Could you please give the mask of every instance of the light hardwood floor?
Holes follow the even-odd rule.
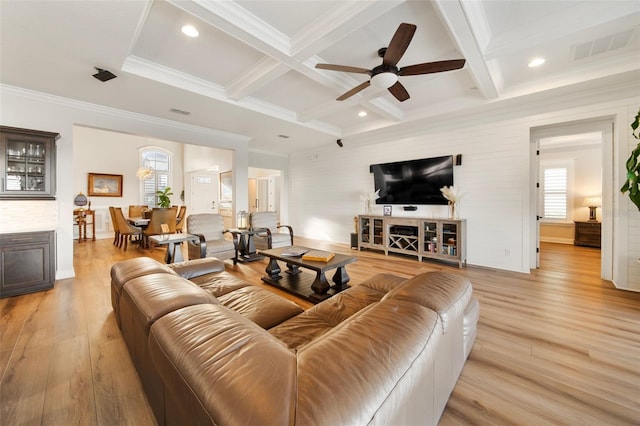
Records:
[[[481,307],[477,340],[441,420],[442,425],[479,424],[522,424],[619,425],[640,423],[640,294],[618,290],[599,278],[599,250],[551,244],[543,245],[541,268],[527,275],[469,266],[460,270],[453,266],[396,256],[385,256],[372,251],[358,252],[340,244],[330,244],[298,239],[297,243],[357,255],[359,260],[347,268],[354,285],[379,272],[389,272],[408,277],[430,270],[441,269],[459,272],[469,277]],[[150,256],[162,261],[164,249],[146,250],[131,247],[126,253],[113,246],[110,240],[74,244],[76,278],[57,282],[53,290],[0,300],[1,321],[0,342],[0,425],[152,425],[154,421],[114,319],[110,301],[110,267],[117,261],[136,256]],[[258,285],[266,263],[233,266],[230,262],[226,269]],[[297,301],[305,308],[310,304]]]

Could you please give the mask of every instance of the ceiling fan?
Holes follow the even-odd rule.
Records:
[[[371,85],[381,88],[387,88],[392,95],[401,102],[411,98],[403,85],[398,81],[398,77],[436,73],[454,70],[462,68],[466,61],[462,59],[422,63],[399,68],[396,66],[408,47],[413,37],[417,27],[413,24],[401,23],[391,40],[388,47],[379,49],[377,54],[383,59],[382,64],[371,69],[367,69],[349,66],[326,64],[316,64],[315,68],[353,73],[368,74],[371,78],[338,97],[336,100],[342,101],[356,94]]]

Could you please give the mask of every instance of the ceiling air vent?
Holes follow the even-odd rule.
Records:
[[[171,108],[170,111],[170,112],[183,115],[189,115],[192,114],[188,111],[183,110],[175,108]]]
[[[631,29],[594,40],[586,43],[574,45],[572,47],[572,59],[575,61],[583,59],[611,51],[626,47],[629,43],[634,33],[634,29]]]

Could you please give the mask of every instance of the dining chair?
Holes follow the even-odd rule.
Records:
[[[120,232],[116,218],[115,213],[115,207],[110,206],[109,209],[111,220],[112,225],[114,230],[114,236],[113,245],[121,246],[120,245]]]
[[[148,241],[148,237],[155,235],[170,234],[176,233],[177,211],[177,207],[172,207],[168,208],[156,208],[152,209],[149,223],[143,232],[145,242],[144,243],[145,247],[149,247]],[[166,224],[168,228],[168,232],[163,232],[161,225]]]
[[[178,233],[182,233],[184,226],[187,207],[183,205],[178,207],[178,211],[176,221],[176,232]]]
[[[118,228],[119,228],[120,238],[119,246],[121,249],[124,243],[124,251],[127,251],[128,241],[132,240],[132,236],[136,235],[142,237],[142,229],[138,227],[132,225],[128,223],[120,207],[114,207],[114,213]]]
[[[251,229],[256,232],[254,236],[255,247],[262,250],[289,246],[293,245],[294,234],[291,226],[287,225],[278,225],[277,218],[277,212],[252,212],[249,216],[249,224]],[[280,228],[286,228],[288,232],[280,232]]]
[[[130,205],[129,208],[128,212],[128,216],[129,218],[136,217],[143,217],[144,215],[144,211],[148,210],[148,205]]]

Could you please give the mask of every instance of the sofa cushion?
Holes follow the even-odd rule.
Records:
[[[419,422],[426,425],[434,408],[427,403],[433,384],[418,380],[433,364],[433,359],[441,335],[437,328],[438,318],[435,312],[417,304],[399,300],[386,300],[371,305],[323,336],[298,351],[298,393],[300,397],[297,403],[296,424],[305,425],[317,424],[320,418],[325,425],[370,425],[378,415],[390,415],[386,411],[381,414],[381,407],[392,405],[399,411],[407,404],[417,404],[410,408],[423,417]],[[374,423],[379,424],[415,424],[411,422],[401,423],[395,418],[385,418]]]
[[[296,389],[296,356],[261,328],[225,307],[211,304],[186,307],[164,316],[153,324],[149,340],[150,357],[164,383],[167,424],[269,425],[292,425],[294,416]]]
[[[119,311],[119,305],[122,286],[127,282],[132,279],[150,274],[159,273],[163,273],[177,275],[175,271],[166,265],[162,264],[151,258],[147,257],[141,257],[122,261],[113,265],[110,272],[111,276],[111,300],[113,309],[116,314],[118,325],[120,320]]]
[[[268,329],[290,318],[303,312],[302,308],[293,302],[262,288],[255,286],[247,286],[225,294],[217,298],[221,304],[229,308],[263,328]]]
[[[217,272],[221,272],[225,270],[225,263],[214,257],[210,257],[208,258],[195,259],[176,263],[169,264],[168,266],[172,269],[180,276],[186,279],[190,279],[204,275]]]
[[[214,273],[192,278],[191,281],[209,293],[216,297],[220,297],[227,293],[252,285],[245,281],[232,275],[225,271],[218,273]]]
[[[330,298],[289,320],[269,330],[272,335],[280,340],[293,350],[297,350],[330,330],[357,312],[371,304],[380,300],[386,294],[362,285],[356,285]]]
[[[408,279],[391,274],[387,273],[380,273],[366,280],[358,285],[367,287],[385,294],[392,290],[396,288],[401,284],[407,281]]]
[[[420,304],[437,312],[441,319],[443,333],[447,332],[448,321],[450,317],[464,316],[464,311],[472,295],[472,287],[470,281],[465,277],[458,274],[440,271],[432,271],[415,276],[387,294],[384,299],[408,300]]]

